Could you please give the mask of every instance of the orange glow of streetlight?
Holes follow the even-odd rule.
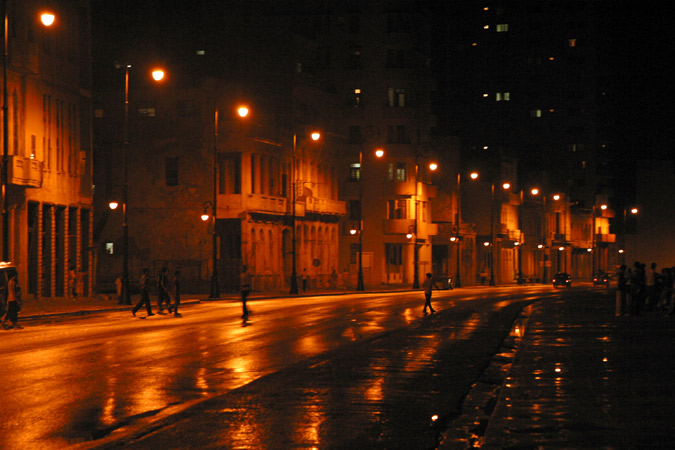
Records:
[[[318,141],[321,137],[321,133],[317,131],[313,131],[310,136],[313,141]]]
[[[249,113],[250,112],[248,107],[243,105],[241,106],[239,106],[237,110],[237,114],[242,118],[247,117]]]
[[[632,208],[631,208],[630,212],[632,213],[630,214],[637,214],[639,212],[638,208],[634,208],[636,207]]]
[[[383,157],[384,153],[384,150],[380,148],[379,148],[375,150],[375,156],[379,158]]]
[[[539,194],[539,192],[540,192],[538,188],[532,188],[530,192],[531,192],[531,194],[535,196]]]
[[[477,172],[471,172],[470,175],[469,175],[472,180],[474,180],[478,179],[479,175]]]
[[[505,190],[509,190],[511,186],[512,185],[508,182],[506,182],[502,184],[503,189]]]
[[[429,164],[429,168],[432,172],[433,171],[437,170],[438,166],[438,164],[434,162],[433,162]]]
[[[553,196],[553,200],[557,201],[560,200],[561,197],[560,194],[554,194]]]
[[[164,70],[160,68],[155,68],[157,69],[153,69],[151,73],[152,78],[156,81],[160,81],[164,79],[165,75],[165,74]]]
[[[109,208],[112,210],[116,210],[119,205],[120,204],[116,201],[113,201],[109,202]]]
[[[210,215],[206,213],[204,213],[200,216],[202,221],[206,222],[210,217]]]
[[[56,17],[54,13],[50,11],[45,11],[40,14],[40,19],[43,25],[48,27],[54,24],[55,20]]]
[[[608,205],[604,204],[603,203],[600,207],[601,210],[605,210],[608,209]]]

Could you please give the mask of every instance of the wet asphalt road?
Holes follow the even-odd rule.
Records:
[[[458,412],[462,399],[498,350],[522,308],[542,295],[557,297],[571,294],[546,287],[514,287],[472,291],[468,289],[435,293],[436,315],[421,315],[421,293],[372,294],[265,300],[251,303],[254,313],[247,323],[237,318],[241,310],[237,303],[211,302],[184,308],[184,317],[158,316],[146,319],[133,319],[130,314],[118,312],[27,326],[24,330],[3,334],[2,370],[4,387],[0,388],[0,449],[85,447],[154,448],[434,448],[440,432]]]

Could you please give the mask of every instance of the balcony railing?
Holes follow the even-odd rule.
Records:
[[[312,197],[305,197],[304,200],[305,211],[322,214],[341,215],[346,214],[346,203],[343,201],[339,201],[328,199]]]
[[[218,197],[218,218],[234,218],[239,216],[243,211],[254,212],[259,212],[273,214],[286,214],[286,198],[257,194],[220,194]]]
[[[11,160],[8,166],[9,172],[9,183],[11,184],[38,188],[42,187],[43,163],[39,161],[15,155],[10,155]]]

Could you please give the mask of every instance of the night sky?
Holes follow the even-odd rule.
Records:
[[[648,157],[673,159],[675,109],[673,99],[673,82],[675,75],[673,66],[675,45],[671,14],[665,12],[663,4],[651,1],[643,2],[603,0],[611,5],[613,28],[610,32],[615,43],[613,81],[618,93],[618,110],[617,121],[620,132],[621,157],[628,161]],[[199,26],[204,0],[181,1],[141,0],[93,0],[93,47],[95,89],[104,91],[119,82],[119,76],[114,70],[114,62],[131,61],[142,57],[163,61],[183,59],[197,48],[203,38]],[[429,5],[436,6],[432,0]]]

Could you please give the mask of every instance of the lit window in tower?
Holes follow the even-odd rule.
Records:
[[[499,32],[508,32],[508,24],[497,24],[496,31]]]

